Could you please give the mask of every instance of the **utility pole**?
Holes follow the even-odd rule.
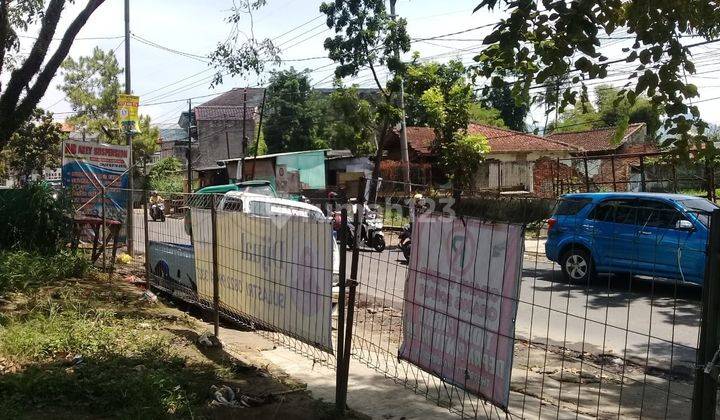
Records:
[[[246,134],[246,128],[247,106],[247,86],[244,90],[243,101],[243,111],[242,134],[241,166],[240,181],[243,182],[244,180],[244,171],[245,155],[247,147],[248,141]]]
[[[403,177],[405,184],[405,192],[409,193],[411,190],[411,186],[408,147],[406,128],[406,120],[404,94],[404,79],[400,78],[400,93],[399,104],[401,112],[400,142]],[[395,8],[397,0],[390,0],[390,11],[392,20],[396,22],[396,13]],[[399,63],[400,57],[399,46],[395,45],[395,58]]]
[[[191,143],[192,137],[192,100],[188,98],[188,110],[187,133],[187,137],[188,145],[186,154],[187,160],[187,167],[188,189],[188,193],[192,193],[192,147]]]
[[[126,139],[129,150],[129,159],[130,169],[128,177],[129,182],[128,187],[130,191],[127,206],[127,251],[130,256],[134,256],[134,208],[133,204],[134,198],[134,183],[133,179],[134,167],[132,147],[132,131],[133,127],[130,121],[125,124]],[[125,48],[125,94],[131,94],[131,78],[130,55],[130,9],[129,0],[124,0]]]

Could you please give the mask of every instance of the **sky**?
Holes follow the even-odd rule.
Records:
[[[141,96],[141,113],[151,116],[154,123],[163,127],[174,126],[181,111],[187,109],[187,98],[193,98],[193,105],[198,105],[217,94],[236,87],[255,86],[264,83],[268,76],[267,72],[259,77],[235,78],[225,77],[222,85],[212,88],[211,82],[214,71],[203,58],[212,52],[217,44],[227,39],[232,26],[225,21],[233,4],[232,0],[130,0],[130,27],[134,36],[185,54],[169,51],[149,45],[135,38],[131,39],[131,84],[133,93]],[[397,14],[408,19],[408,28],[411,38],[424,38],[468,30],[461,34],[449,36],[444,40],[414,41],[406,59],[416,50],[422,57],[443,62],[452,59],[460,59],[466,64],[472,64],[472,59],[482,48],[481,40],[492,28],[472,29],[496,22],[504,16],[501,11],[491,12],[484,10],[471,13],[480,0],[397,0]],[[282,65],[268,70],[293,66],[297,69],[311,69],[311,79],[317,87],[331,86],[334,67],[323,47],[323,40],[331,34],[319,12],[320,0],[268,0],[268,4],[254,14],[254,31],[256,38],[272,38],[281,51]],[[71,57],[87,56],[96,45],[105,50],[115,50],[119,63],[124,67],[123,20],[123,0],[107,0],[93,15],[79,34],[70,52]],[[720,48],[720,43],[692,49],[696,55],[698,75],[687,79],[699,86],[701,97],[698,103],[703,117],[710,122],[720,122],[720,92],[719,67],[715,60]],[[63,119],[72,110],[57,87],[63,78],[58,73],[39,106],[54,112],[57,119]],[[606,40],[603,51],[611,59],[622,56],[621,48],[632,41],[626,40]],[[78,0],[65,11],[60,26],[62,31],[86,1]],[[343,81],[365,87],[374,87],[374,82],[368,71]],[[608,79],[618,86],[623,84],[630,67],[619,64]],[[533,109],[528,122],[545,120],[541,109]],[[22,50],[29,50],[31,40],[26,39]],[[240,24],[246,32],[249,28],[249,20]],[[386,80],[387,70],[379,70],[381,78]],[[696,42],[700,39],[688,39],[687,43]]]

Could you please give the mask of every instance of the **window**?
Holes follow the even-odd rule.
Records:
[[[242,211],[243,209],[243,202],[241,199],[233,197],[226,197],[225,202],[223,208],[223,210],[230,211]]]
[[[568,216],[577,214],[580,211],[592,200],[588,198],[566,198],[560,200],[558,204],[557,208],[554,214],[560,216]]]
[[[718,208],[709,201],[705,199],[688,199],[690,200],[679,201],[687,210],[695,215],[699,221],[707,227],[709,224],[710,214]]]
[[[677,221],[683,219],[682,215],[670,204],[652,200],[641,200],[639,203],[639,211],[638,224],[642,226],[668,229],[675,228]]]
[[[636,223],[637,210],[635,200],[606,200],[597,205],[590,215],[589,218],[596,221],[620,223],[625,224],[632,224]]]

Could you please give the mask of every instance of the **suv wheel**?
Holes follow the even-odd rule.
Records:
[[[594,275],[594,267],[589,253],[582,249],[571,249],[565,253],[561,259],[561,265],[563,273],[567,280],[574,283],[584,283],[591,279]]]

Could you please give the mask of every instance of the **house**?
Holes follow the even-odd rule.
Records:
[[[575,148],[563,142],[516,131],[472,123],[468,127],[469,134],[480,134],[487,138],[490,150],[474,178],[472,190],[498,190],[503,191],[518,190],[530,192],[547,188],[548,182],[558,175],[548,166],[548,162],[570,157]],[[433,150],[436,135],[431,127],[407,127],[408,149],[412,172],[413,166],[417,169],[432,167],[432,180],[437,181],[443,179],[436,169],[437,157]],[[399,133],[394,131],[384,140],[385,156],[389,161],[386,165],[390,166],[400,161]],[[416,177],[411,176],[413,182],[426,183]]]
[[[646,123],[635,123],[629,125],[624,133],[618,139],[616,127],[612,127],[574,132],[560,133],[552,133],[546,138],[572,145],[576,149],[572,154],[574,158],[571,164],[581,177],[580,182],[594,190],[640,190],[640,177],[639,173],[642,165],[640,154],[653,154],[660,151],[658,145],[654,139],[648,137]]]
[[[254,157],[246,157],[243,169],[240,158],[222,159],[218,162],[225,167],[229,182],[235,182],[241,179],[241,174],[245,175],[242,179],[255,179],[272,181],[278,192],[289,194],[298,194],[307,189],[326,189],[326,169],[325,165],[326,153],[332,151],[328,149],[318,150],[302,151],[271,154]],[[214,172],[211,167],[204,170],[209,173]]]
[[[188,135],[187,130],[179,127],[174,128],[164,128],[160,129],[160,159],[174,157],[179,160],[186,166],[187,156]],[[193,149],[196,149],[197,145],[193,142]],[[194,150],[194,154],[196,154],[197,150]]]
[[[201,168],[210,168],[217,165],[218,161],[242,157],[243,151],[243,136],[247,139],[248,145],[255,140],[256,132],[256,117],[262,100],[264,88],[235,88],[194,108],[192,115],[188,116],[187,112],[183,112],[177,124],[186,131],[189,124],[197,127],[198,156],[193,162],[194,166]]]

